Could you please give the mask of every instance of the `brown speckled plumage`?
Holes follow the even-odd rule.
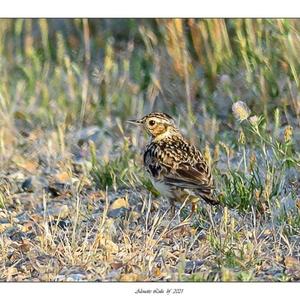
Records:
[[[187,142],[176,127],[174,121],[169,115],[161,113],[150,113],[139,120],[130,122],[141,124],[152,137],[150,142],[146,147],[144,154],[144,165],[154,185],[161,193],[169,199],[172,205],[176,201],[183,202],[185,201],[193,203],[193,210],[195,210],[195,204],[200,198],[213,205],[218,204],[218,202],[212,195],[214,187],[210,168],[199,150],[193,145]]]

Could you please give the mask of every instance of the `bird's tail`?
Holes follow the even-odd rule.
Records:
[[[200,192],[199,195],[201,198],[209,204],[212,205],[216,205],[220,204],[220,202],[213,194],[203,193]]]

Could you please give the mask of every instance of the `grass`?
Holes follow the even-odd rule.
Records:
[[[0,280],[5,281],[283,281],[299,281],[299,233],[300,229],[299,148],[300,134],[299,77],[300,21],[291,19],[161,19],[157,20],[113,19],[71,19],[65,20],[51,19],[2,19],[0,23],[0,223]],[[142,167],[141,151],[148,138],[138,129],[127,126],[125,121],[155,110],[173,115],[185,135],[199,147],[212,165],[221,207],[209,207],[202,202],[193,221],[189,223],[170,217],[168,202],[161,198],[150,182]],[[242,100],[238,109],[232,112],[232,104]],[[189,207],[181,209],[182,220],[188,213]]]

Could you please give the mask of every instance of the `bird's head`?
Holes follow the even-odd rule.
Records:
[[[164,113],[153,112],[149,114],[138,120],[130,120],[127,122],[134,124],[143,126],[144,129],[154,138],[162,136],[165,136],[169,134],[179,133],[177,129],[174,121],[173,118],[168,115]]]

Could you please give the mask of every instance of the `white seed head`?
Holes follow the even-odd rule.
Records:
[[[236,101],[232,106],[232,110],[234,115],[236,119],[240,121],[240,122],[248,118],[251,112],[249,108],[248,107],[245,102],[241,101]]]
[[[258,117],[255,115],[249,118],[249,120],[250,124],[254,126],[256,126],[258,123]]]

